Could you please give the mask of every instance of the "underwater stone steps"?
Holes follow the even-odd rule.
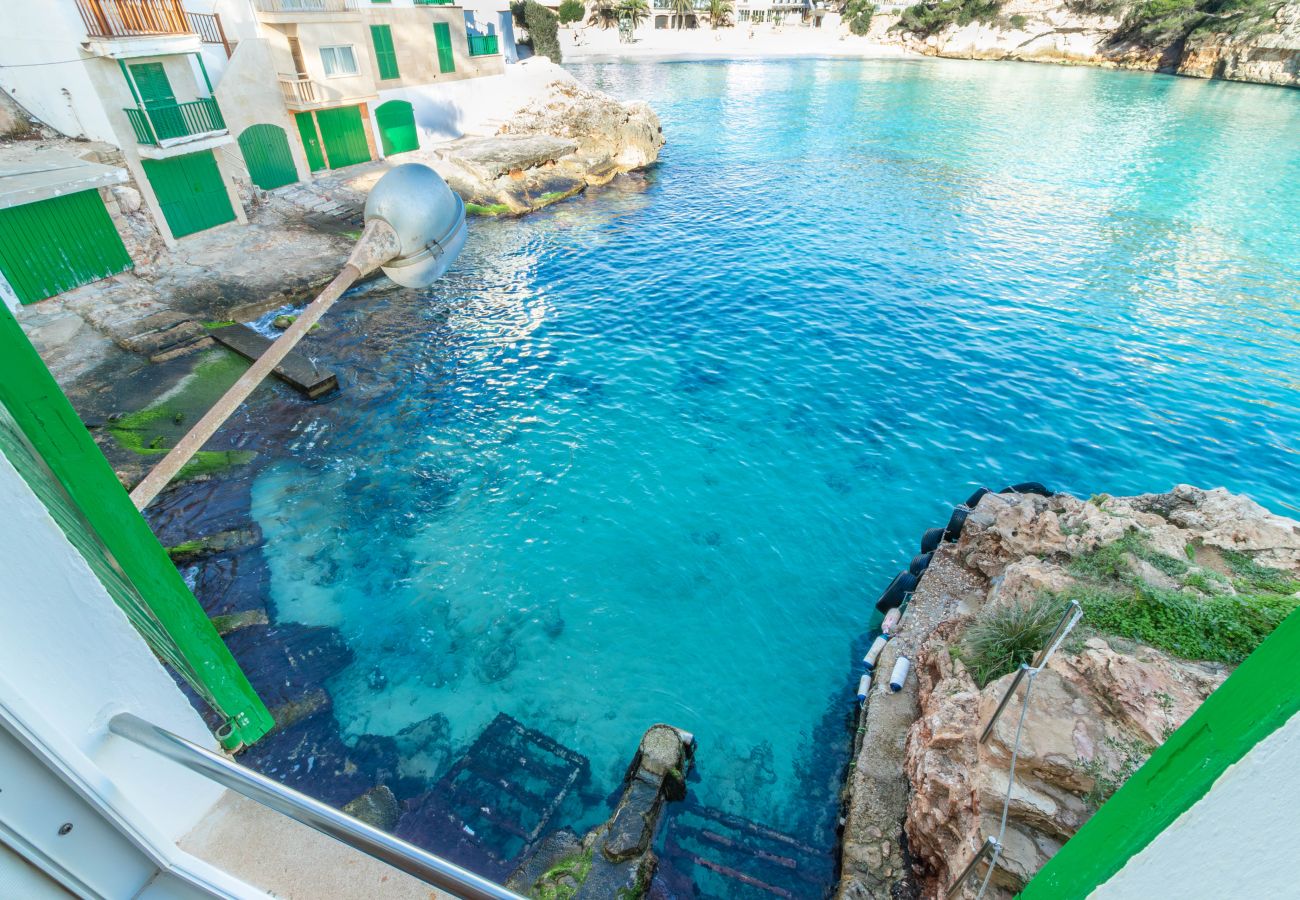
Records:
[[[700,887],[701,867],[727,884],[727,897],[806,897],[823,895],[834,886],[835,862],[833,855],[810,846],[790,835],[728,813],[689,802],[670,813],[666,830],[660,872],[665,884],[680,891],[686,883]]]
[[[504,878],[518,859],[531,852],[567,796],[589,775],[588,759],[503,713],[497,715],[467,750],[428,791],[407,801],[395,832],[398,837],[442,855],[459,864],[498,880]],[[522,816],[504,816],[495,811],[513,805],[533,812],[532,823],[522,823]],[[530,774],[530,780],[546,786],[541,791],[519,779],[520,769]]]

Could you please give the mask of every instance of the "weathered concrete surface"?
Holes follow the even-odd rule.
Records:
[[[376,900],[451,900],[450,896],[381,862],[349,848],[335,840],[276,813],[251,800],[228,792],[200,824],[179,842],[180,848],[283,900]]]
[[[914,662],[923,643],[944,621],[969,611],[987,589],[984,581],[958,564],[954,546],[945,544],[936,552],[906,610],[898,629],[879,658],[871,692],[859,719],[857,743],[846,788],[847,803],[842,843],[842,874],[837,896],[847,900],[914,895],[909,860],[902,847],[903,830],[910,790],[904,770],[908,730],[920,715],[917,679],[910,675],[899,693],[891,693],[887,683],[898,656],[906,655]]]

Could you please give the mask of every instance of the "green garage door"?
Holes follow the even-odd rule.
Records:
[[[262,189],[268,190],[297,182],[297,173],[284,129],[272,124],[257,124],[246,129],[239,135],[238,142],[253,182]]]
[[[317,110],[316,117],[329,168],[333,169],[369,161],[371,157],[362,120],[361,108],[356,106]]]
[[[308,162],[309,169],[313,172],[322,171],[325,167],[325,162],[311,111],[295,113],[295,119]]]
[[[213,153],[211,150],[162,160],[142,160],[143,166],[160,204],[167,222],[175,237],[181,237],[233,220],[235,215]]]
[[[414,117],[412,104],[406,101],[392,100],[375,108],[375,116],[379,131],[384,154],[388,155],[419,149],[419,142]]]
[[[131,260],[97,191],[87,190],[25,205],[0,210],[0,269],[22,303],[29,304],[80,285],[120,272],[131,266]]]

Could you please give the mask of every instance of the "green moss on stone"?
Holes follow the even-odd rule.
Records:
[[[587,849],[562,858],[535,881],[531,896],[537,900],[572,900],[588,876],[592,866],[592,849]]]
[[[487,216],[495,216],[510,213],[512,208],[505,204],[498,204],[482,205],[474,203],[466,203],[465,207],[468,215]]]

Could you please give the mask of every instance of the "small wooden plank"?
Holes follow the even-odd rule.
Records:
[[[310,399],[315,399],[337,389],[339,385],[335,374],[320,369],[309,359],[295,350],[290,352],[273,371],[276,376]],[[218,342],[250,361],[255,361],[273,342],[242,323],[211,330],[210,334]]]

